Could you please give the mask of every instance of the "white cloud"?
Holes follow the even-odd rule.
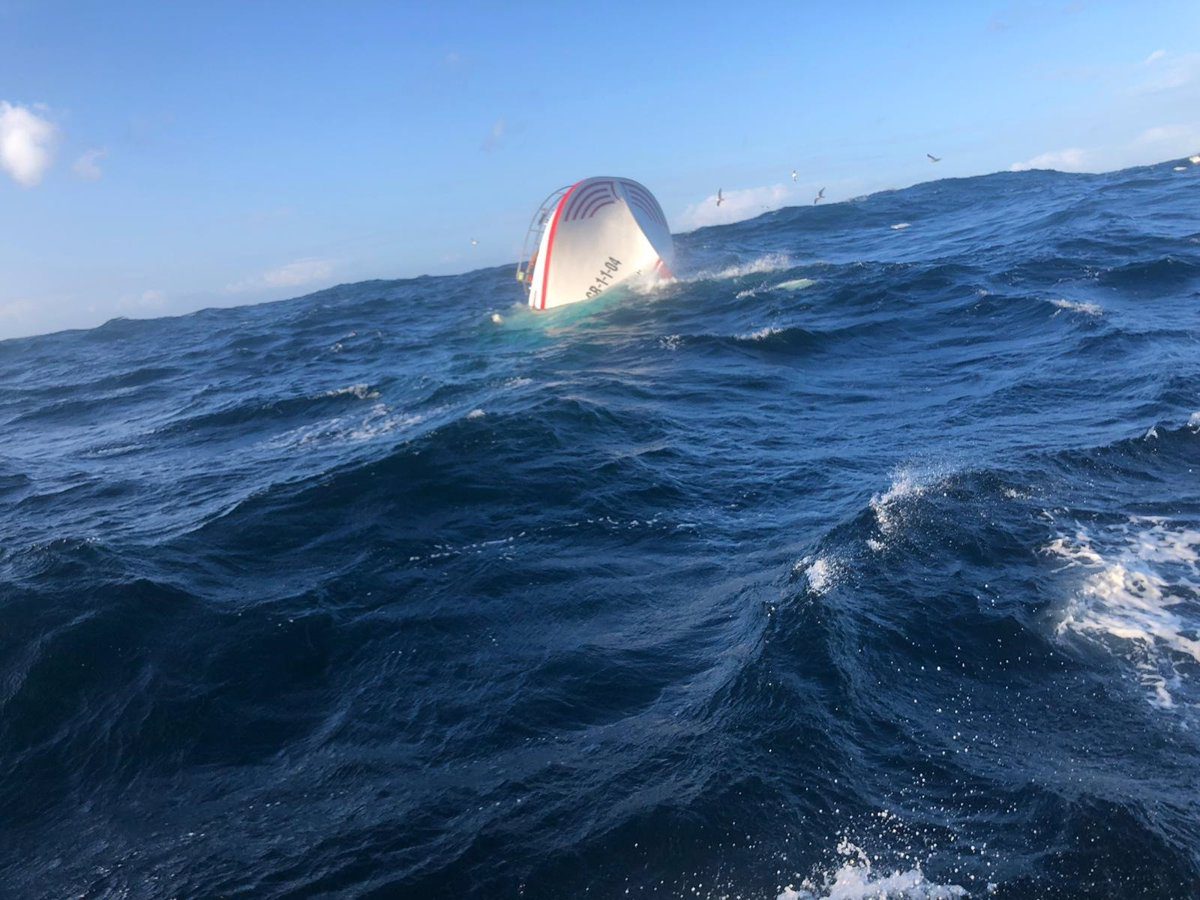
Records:
[[[1160,50],[1153,53],[1144,61],[1152,73],[1147,80],[1140,82],[1131,89],[1131,93],[1136,96],[1176,91],[1191,86],[1200,85],[1200,53],[1172,54]]]
[[[72,167],[74,174],[79,178],[90,181],[97,181],[102,177],[103,173],[98,163],[107,156],[108,150],[101,148],[94,148],[86,151],[76,160]]]
[[[1068,172],[1095,172],[1116,170],[1134,166],[1153,164],[1190,155],[1200,149],[1200,120],[1194,122],[1166,124],[1145,129],[1131,139],[1118,143],[1085,149],[1074,148],[1044,153],[1023,162],[1014,163],[1010,168],[1013,172],[1032,169],[1055,169]]]
[[[1137,137],[1134,143],[1136,148],[1151,155],[1155,161],[1190,155],[1200,149],[1200,122],[1188,124],[1172,124],[1153,127],[1145,130]]]
[[[699,203],[689,206],[678,219],[679,226],[685,231],[711,225],[727,224],[758,215],[766,211],[779,208],[788,199],[789,189],[781,184],[760,187],[723,191],[723,203],[717,207],[717,194],[711,195]]]
[[[24,187],[31,187],[37,185],[52,162],[59,131],[53,123],[27,108],[0,101],[0,168],[7,172],[11,178]]]
[[[226,291],[230,293],[236,293],[257,290],[301,287],[329,279],[334,269],[334,263],[329,260],[309,258],[295,261],[244,280],[228,285]]]
[[[1066,172],[1076,172],[1096,170],[1089,162],[1091,155],[1088,151],[1078,148],[1070,148],[1062,150],[1043,153],[1023,162],[1013,163],[1010,167],[1010,171],[1025,171],[1035,169],[1053,169]]]
[[[1101,172],[1157,163],[1190,155],[1200,150],[1200,120],[1193,114],[1200,106],[1200,52],[1177,53],[1157,48],[1139,62],[1107,67],[1101,73],[1113,83],[1115,99],[1128,109],[1112,107],[1094,112],[1113,123],[1107,140],[1084,148],[1076,147],[1043,153],[1009,167],[1015,171],[1037,168],[1049,168],[1072,172]],[[1167,123],[1148,127],[1151,123],[1165,119]],[[1124,135],[1115,129],[1121,125]],[[1187,111],[1182,121],[1180,111]]]
[[[481,148],[485,151],[489,152],[499,147],[503,140],[507,130],[506,120],[502,116],[494,122],[487,137],[483,143]]]

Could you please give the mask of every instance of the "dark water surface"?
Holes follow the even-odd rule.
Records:
[[[811,897],[1195,897],[1200,892],[1200,168],[1163,165],[1095,176],[1032,172],[943,181],[842,204],[789,210],[680,237],[680,282],[537,316],[521,309],[511,270],[342,286],[294,301],[0,342],[0,890],[17,897]]]

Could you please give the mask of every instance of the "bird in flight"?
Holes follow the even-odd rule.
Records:
[[[723,192],[719,188],[716,203],[718,207],[724,202]]]
[[[937,157],[931,154],[927,153],[926,155],[931,162],[934,163],[940,162],[942,158],[941,157]]]
[[[793,182],[797,182],[798,174],[797,170],[793,169],[791,173],[791,177]]]
[[[819,192],[817,196],[813,199],[813,205],[817,204],[824,199],[825,192],[825,188],[823,186]]]
[[[471,240],[471,245],[473,246],[477,246],[478,244],[478,240],[473,238]]]

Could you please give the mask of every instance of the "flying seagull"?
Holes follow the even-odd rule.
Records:
[[[797,170],[793,169],[791,173],[791,177],[793,182],[797,182],[798,174]]]
[[[926,155],[931,162],[934,163],[940,162],[942,158],[941,157],[937,157],[931,154],[927,153]]]
[[[471,240],[471,245],[473,246],[477,246],[478,244],[478,240],[473,238]]]
[[[724,202],[723,194],[721,189],[719,189],[717,198],[716,203],[718,207]]]
[[[813,205],[818,204],[823,198],[824,200],[825,189],[826,188],[822,187],[819,192],[817,196],[813,199]]]

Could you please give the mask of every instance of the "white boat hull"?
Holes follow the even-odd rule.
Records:
[[[529,305],[535,310],[545,310],[593,298],[607,290],[634,279],[656,279],[670,276],[673,263],[673,240],[662,208],[646,188],[630,179],[603,177],[581,180],[564,193],[544,225],[537,252],[528,270]]]

